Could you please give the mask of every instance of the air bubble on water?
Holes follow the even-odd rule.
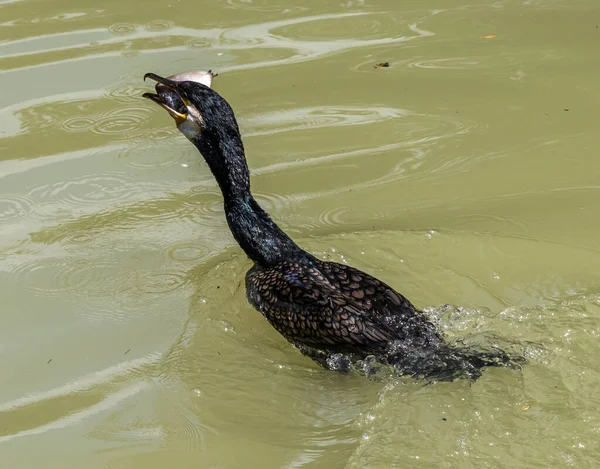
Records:
[[[226,332],[230,332],[234,333],[236,332],[235,329],[232,324],[227,321],[223,320],[221,322],[220,320],[220,325],[223,329]]]
[[[492,273],[492,278],[495,280],[499,280],[500,278],[500,277],[497,273],[493,272],[495,273]]]
[[[194,388],[192,391],[195,396],[200,397],[202,394],[201,390],[197,388]]]
[[[335,371],[346,371],[350,369],[351,363],[349,357],[345,355],[340,353],[341,354],[333,354],[327,358],[327,365],[330,370]]]

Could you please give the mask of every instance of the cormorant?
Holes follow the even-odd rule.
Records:
[[[161,105],[175,121],[178,128],[197,148],[209,166],[223,194],[226,219],[234,238],[255,265],[246,274],[246,293],[248,301],[263,315],[276,330],[303,353],[328,369],[349,370],[353,364],[372,360],[389,365],[400,374],[448,380],[461,376],[476,379],[485,366],[518,366],[525,360],[498,349],[482,350],[447,343],[426,316],[407,299],[388,285],[368,274],[350,266],[321,260],[302,249],[279,227],[254,199],[250,189],[250,177],[241,136],[234,113],[228,102],[210,87],[211,81],[178,76],[166,78],[148,72],[144,77],[157,81],[156,92],[142,95]]]

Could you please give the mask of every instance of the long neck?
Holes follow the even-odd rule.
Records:
[[[198,147],[206,160],[222,191],[224,198],[225,211],[228,224],[235,239],[250,259],[262,266],[268,266],[285,259],[292,254],[303,252],[292,240],[270,217],[260,206],[250,192],[250,178],[241,138],[235,132],[222,138],[210,141],[199,142]]]

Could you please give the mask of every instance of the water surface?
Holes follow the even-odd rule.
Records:
[[[600,301],[598,110],[600,7],[594,0],[550,0],[489,2],[361,0],[344,2],[260,0],[132,2],[0,1],[0,294],[4,301],[0,323],[0,459],[3,468],[210,468],[499,468],[596,467],[599,461]],[[325,372],[289,346],[244,299],[243,277],[250,264],[228,233],[217,184],[195,150],[176,130],[167,115],[140,96],[151,86],[141,80],[149,70],[163,75],[209,67],[221,73],[213,85],[233,105],[244,136],[256,198],[296,241],[320,257],[353,264],[392,284],[431,316],[451,339],[492,332],[524,344],[531,361],[522,371],[488,370],[478,382],[424,384],[408,380],[370,381],[361,376]]]

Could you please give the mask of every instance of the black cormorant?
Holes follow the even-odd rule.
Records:
[[[234,113],[228,102],[210,87],[212,74],[200,75],[205,78],[178,76],[166,78],[148,72],[145,77],[156,81],[156,93],[145,93],[144,97],[151,99],[168,111],[179,129],[197,148],[208,164],[222,191],[227,222],[236,241],[255,265],[246,274],[246,298],[269,322],[274,328],[303,353],[329,369],[349,369],[353,363],[371,360],[390,365],[401,374],[439,379],[453,379],[460,376],[476,379],[485,366],[517,366],[525,360],[498,349],[483,350],[447,343],[426,316],[407,299],[388,285],[368,274],[350,266],[321,260],[302,249],[279,227],[254,199],[250,189],[250,178],[242,140]]]

